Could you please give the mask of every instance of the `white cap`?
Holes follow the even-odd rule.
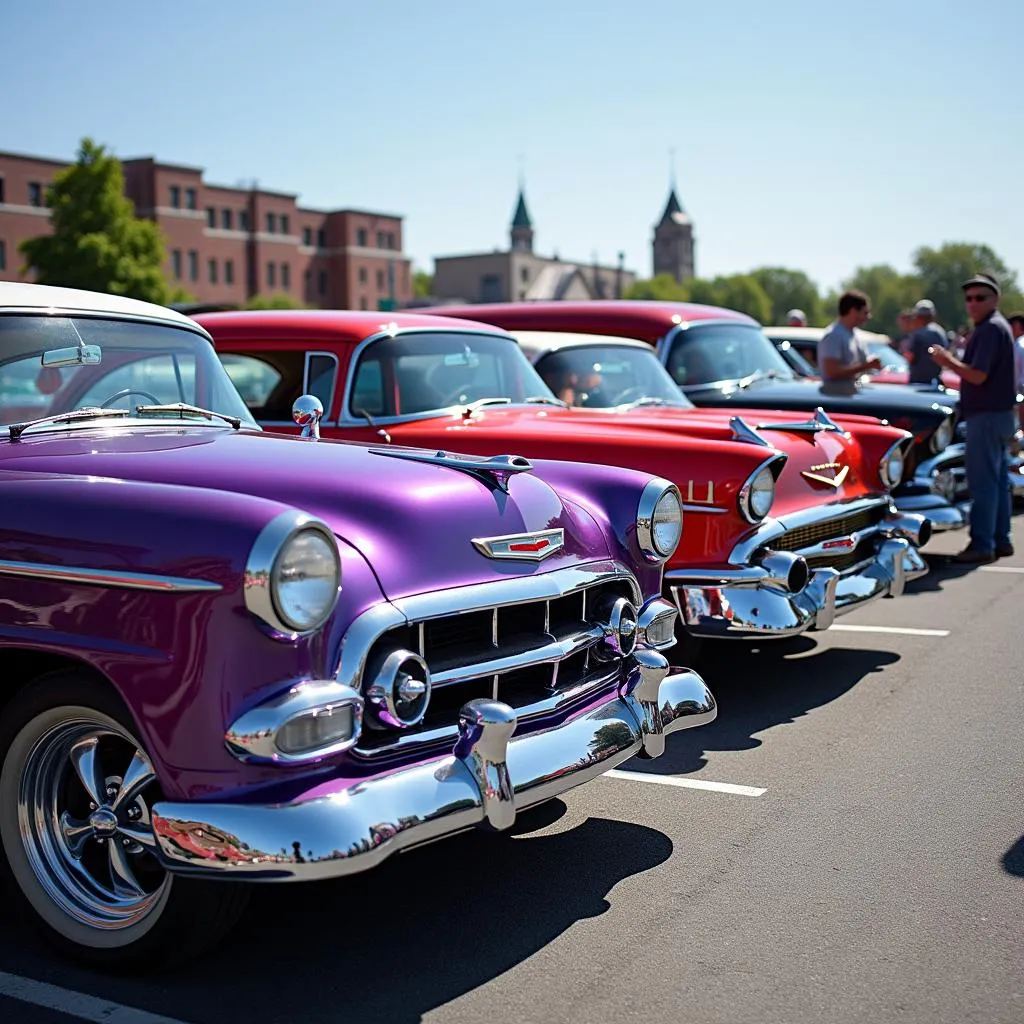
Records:
[[[787,320],[799,320],[802,322],[806,322],[806,315],[801,309],[795,308],[788,311],[787,316]]]
[[[934,316],[936,311],[934,302],[929,299],[921,299],[915,304],[914,312],[920,315]]]

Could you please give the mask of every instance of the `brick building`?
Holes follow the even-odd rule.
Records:
[[[411,261],[402,254],[402,218],[396,215],[349,209],[322,211],[298,206],[295,195],[251,187],[230,187],[204,182],[202,168],[163,163],[151,157],[123,160],[126,195],[134,202],[136,215],[156,221],[165,235],[167,258],[164,275],[203,303],[241,304],[256,294],[285,294],[308,305],[329,308],[384,309],[403,307],[412,299]],[[49,231],[49,211],[44,205],[46,186],[66,163],[0,151],[0,280],[25,280],[20,242]]]

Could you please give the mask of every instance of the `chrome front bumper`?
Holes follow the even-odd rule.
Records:
[[[812,571],[806,587],[797,592],[785,589],[760,566],[734,566],[721,570],[672,570],[665,573],[665,582],[688,633],[701,638],[771,639],[795,635],[811,629],[822,630],[829,628],[835,618],[880,597],[900,597],[908,581],[924,576],[929,568],[915,546],[918,540],[925,544],[931,532],[920,515],[890,515],[875,528],[849,537],[849,550],[855,550],[868,535],[878,538],[874,554],[841,572],[827,567]],[[823,553],[819,547],[796,553],[809,557]]]
[[[671,669],[662,654],[644,648],[635,652],[615,695],[554,727],[516,737],[517,714],[509,705],[493,700],[472,700],[460,710],[459,737],[451,753],[365,780],[340,778],[323,782],[290,803],[271,805],[157,802],[151,815],[160,860],[171,872],[254,881],[315,880],[347,875],[371,868],[395,852],[476,826],[505,831],[513,825],[517,811],[549,799],[599,775],[632,756],[657,757],[665,750],[665,737],[675,731],[707,724],[717,717],[717,703],[699,675],[685,669]]]

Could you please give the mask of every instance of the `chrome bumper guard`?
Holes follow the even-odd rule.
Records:
[[[965,455],[965,443],[957,443],[950,446],[941,453],[922,463],[915,470],[913,482],[917,490],[927,492],[896,501],[899,507],[908,511],[918,511],[933,519],[933,525],[936,530],[955,528],[966,525],[968,516],[960,515],[960,522],[952,526],[943,525],[927,504],[927,500],[938,498],[961,506],[969,500],[969,490],[966,476]],[[1024,461],[1016,443],[1007,451],[1008,463],[1007,482],[1014,500],[1024,499]],[[943,519],[956,519],[948,514]]]
[[[493,700],[472,700],[461,708],[458,738],[450,754],[364,780],[340,779],[320,783],[294,802],[274,805],[157,802],[150,812],[160,860],[171,872],[252,881],[316,880],[353,874],[371,868],[395,852],[476,826],[505,831],[513,825],[518,811],[556,796],[599,775],[632,756],[657,757],[664,751],[667,734],[713,722],[717,714],[717,703],[699,675],[687,669],[673,669],[659,652],[641,648],[631,657],[615,695],[552,728],[516,737],[517,714],[509,705]]]
[[[671,570],[665,573],[665,583],[678,607],[683,624],[691,635],[704,638],[769,639],[795,635],[808,630],[828,630],[836,617],[878,598],[902,596],[906,582],[924,576],[929,568],[916,548],[930,540],[931,525],[922,515],[890,514],[876,526],[842,539],[848,550],[853,551],[868,537],[877,539],[873,555],[842,571],[824,567],[811,572],[807,585],[797,593],[783,588],[764,568],[767,557],[757,566],[734,566],[721,570]],[[820,555],[836,548],[833,540],[832,547],[816,546],[796,553],[806,558]]]

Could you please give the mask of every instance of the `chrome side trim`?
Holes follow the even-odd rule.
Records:
[[[814,415],[810,420],[804,421],[772,423],[762,423],[757,425],[757,429],[768,429],[789,432],[806,432],[810,433],[827,432],[834,432],[844,436],[849,436],[825,411],[822,406],[815,409]]]
[[[0,560],[0,575],[115,588],[177,593],[194,592],[216,592],[223,589],[221,584],[205,580],[116,570],[106,570],[6,560]]]
[[[504,492],[508,492],[508,478],[515,474],[532,471],[533,467],[531,462],[523,456],[511,455],[501,455],[485,458],[465,456],[440,450],[433,453],[412,449],[391,448],[385,449],[372,448],[372,454],[437,465],[464,472],[479,479],[492,483]]]

